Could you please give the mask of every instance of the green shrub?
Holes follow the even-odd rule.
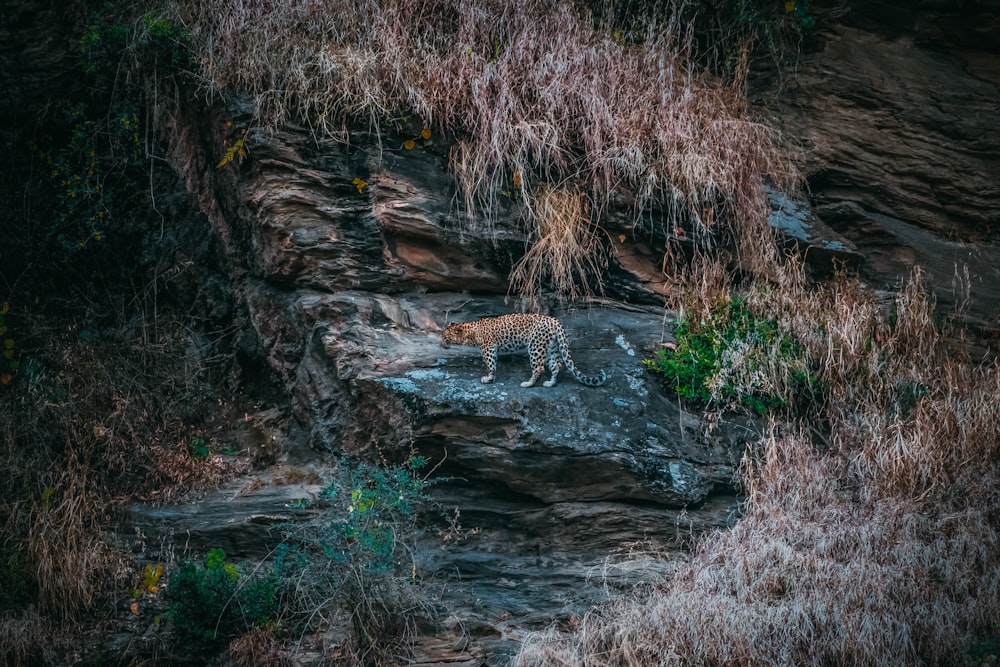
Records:
[[[395,554],[398,544],[397,538],[411,531],[417,510],[424,499],[425,480],[415,474],[426,463],[423,457],[413,456],[401,465],[388,467],[379,465],[363,464],[349,467],[346,475],[347,487],[351,490],[345,520],[328,525],[329,530],[323,542],[325,554],[334,561],[353,561],[365,569],[374,572],[391,572],[396,564]],[[328,497],[343,497],[344,485],[334,483],[325,492]]]
[[[342,462],[338,477],[323,494],[331,501],[331,508],[312,521],[296,526],[289,537],[299,555],[294,612],[304,625],[314,625],[320,620],[338,616],[347,622],[350,632],[347,644],[357,662],[363,664],[393,664],[415,627],[418,616],[426,607],[421,591],[418,568],[412,554],[421,512],[425,505],[427,480],[418,473],[427,464],[423,457],[412,454],[404,463],[394,465]]]
[[[773,320],[757,317],[742,298],[736,297],[717,304],[706,317],[682,316],[675,329],[676,350],[661,349],[644,362],[647,368],[663,377],[668,386],[680,398],[704,405],[715,404],[725,409],[743,408],[759,415],[798,403],[798,398],[813,398],[820,389],[819,379],[811,373],[803,348],[791,338],[780,331]]]
[[[185,561],[171,578],[166,597],[171,603],[168,614],[179,637],[196,645],[210,645],[242,634],[256,627],[260,627],[277,620],[279,608],[279,590],[281,583],[280,562],[264,576],[244,575],[236,565],[226,561],[225,551],[216,547],[206,554],[203,565]]]

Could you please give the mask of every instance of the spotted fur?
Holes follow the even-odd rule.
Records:
[[[556,383],[558,373],[564,367],[581,383],[588,386],[601,386],[606,380],[606,373],[601,369],[599,376],[585,376],[577,369],[570,356],[565,330],[556,318],[538,314],[519,314],[515,313],[463,323],[449,325],[442,334],[441,346],[448,348],[451,344],[479,346],[488,374],[480,379],[482,383],[492,383],[495,377],[499,352],[517,350],[527,348],[532,369],[531,379],[521,383],[521,387],[532,387],[548,367],[551,372],[551,378],[542,384],[549,388]]]

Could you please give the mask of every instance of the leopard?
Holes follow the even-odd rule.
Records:
[[[548,366],[552,376],[542,384],[545,388],[555,386],[560,371],[564,366],[577,381],[587,386],[596,387],[605,383],[607,376],[603,368],[597,376],[585,376],[577,368],[571,358],[565,330],[557,318],[541,314],[523,313],[513,313],[494,317],[488,317],[471,322],[449,324],[441,335],[441,346],[447,348],[453,344],[479,347],[488,373],[480,379],[483,384],[494,383],[499,352],[528,349],[532,373],[531,377],[519,386],[526,388],[534,386]]]

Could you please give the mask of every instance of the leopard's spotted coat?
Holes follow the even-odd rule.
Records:
[[[528,348],[532,371],[531,379],[521,383],[521,387],[532,387],[548,367],[551,373],[551,378],[542,384],[549,388],[556,383],[558,373],[564,367],[580,382],[588,386],[601,386],[606,380],[606,373],[601,369],[599,376],[585,376],[577,369],[570,356],[565,330],[556,318],[538,314],[521,314],[515,313],[464,323],[448,325],[441,336],[441,347],[447,347],[451,344],[479,346],[488,374],[480,379],[482,383],[492,383],[495,377],[499,352]]]

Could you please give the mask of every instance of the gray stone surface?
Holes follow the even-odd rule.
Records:
[[[428,458],[439,483],[431,487],[432,497],[446,516],[457,510],[467,539],[445,544],[434,531],[422,540],[418,566],[440,604],[452,614],[485,662],[502,662],[524,630],[538,627],[634,586],[656,561],[629,554],[631,549],[681,550],[704,529],[730,525],[737,519],[736,468],[747,444],[758,439],[758,427],[744,419],[708,423],[668,400],[640,362],[670,337],[670,324],[663,311],[602,304],[559,315],[568,332],[573,359],[584,373],[607,372],[607,384],[591,389],[564,375],[554,388],[519,386],[529,372],[526,352],[501,355],[496,383],[481,384],[482,364],[478,348],[440,348],[440,332],[449,321],[462,321],[504,311],[503,298],[476,298],[450,293],[386,296],[353,292],[333,294],[302,290],[287,317],[309,333],[304,343],[281,352],[289,360],[288,387],[302,422],[311,422],[313,448],[292,452],[298,466],[313,465],[329,480],[331,468],[322,469],[345,445],[362,455],[376,449],[389,458],[414,450]],[[323,508],[319,483],[282,483],[283,467],[244,478],[184,505],[167,507],[132,506],[118,531],[124,538],[140,532],[150,544],[173,543],[198,554],[219,545],[236,558],[263,558],[278,540],[278,525],[312,516]],[[269,349],[278,349],[277,338],[264,340]]]

